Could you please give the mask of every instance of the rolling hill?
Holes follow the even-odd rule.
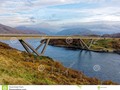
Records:
[[[23,34],[24,32],[11,27],[0,24],[0,34]]]
[[[45,34],[39,31],[27,29],[26,30],[22,30],[14,28],[4,25],[0,24],[0,34]]]

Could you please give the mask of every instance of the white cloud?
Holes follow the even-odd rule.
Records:
[[[104,8],[106,7],[100,7],[102,8],[90,9],[74,9],[76,10],[72,9],[73,10],[69,9],[63,9],[65,10],[57,9],[52,9],[48,10],[49,12],[47,13],[51,13],[50,12],[54,14],[55,11],[58,15],[56,15],[56,17],[61,16],[61,18],[60,22],[59,21],[53,21],[53,24],[57,23],[55,22],[59,23],[64,23],[75,22],[85,22],[100,21],[120,21],[120,12],[119,8],[115,7],[108,7]],[[65,13],[65,15],[64,15],[66,18],[65,20],[62,16],[63,16],[63,14],[60,13]],[[54,18],[52,19],[54,20]]]
[[[103,20],[114,21],[120,21],[120,4],[119,0],[84,0],[4,0],[0,0],[0,23],[3,23],[9,25],[16,26],[14,25],[29,24],[33,24],[33,22],[37,24],[38,23],[45,21],[52,24],[56,24],[72,22],[80,22],[97,21]],[[100,5],[101,7],[92,8],[84,9],[80,8],[72,9],[66,9],[48,8],[48,6],[64,5],[66,4],[77,3],[81,3],[79,2],[90,3],[100,3]]]

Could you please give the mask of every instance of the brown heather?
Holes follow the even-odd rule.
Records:
[[[69,69],[65,67],[60,63],[48,57],[43,56],[39,57],[36,56],[32,54],[28,54],[25,52],[20,51],[13,48],[12,48],[6,44],[2,43],[0,43],[0,84],[4,84],[17,85],[21,84],[26,85],[97,85],[104,84],[112,85],[117,84],[110,81],[101,81],[95,78],[90,78],[86,76],[81,72],[76,71],[71,69]],[[41,67],[39,71],[38,68],[41,64],[42,65],[42,69]],[[41,71],[42,70],[44,71]]]

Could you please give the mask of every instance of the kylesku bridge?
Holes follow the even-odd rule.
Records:
[[[0,34],[0,40],[11,40],[13,38],[14,39],[18,39],[19,41],[28,53],[33,53],[30,51],[32,51],[38,56],[44,55],[45,50],[47,46],[48,45],[50,40],[53,39],[79,39],[80,46],[83,50],[84,49],[90,50],[91,45],[95,42],[94,41],[102,39],[120,39],[120,38],[114,38],[104,37],[106,38],[102,37],[96,37],[82,36],[51,36],[36,34]],[[28,38],[29,40],[32,39],[41,39],[39,40],[43,39],[43,40],[37,48],[35,50],[28,42],[24,41],[27,40]],[[38,49],[43,45],[45,46],[43,48],[40,54],[38,51]],[[85,39],[89,40],[89,43],[84,42],[84,40],[87,40]]]

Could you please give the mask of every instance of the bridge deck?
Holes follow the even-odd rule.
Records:
[[[68,39],[66,38],[73,39],[120,39],[120,38],[113,38],[105,37],[107,38],[101,37],[96,37],[82,36],[51,36],[36,34],[0,34],[0,40],[8,40],[12,38],[12,37],[16,37],[18,39]]]
[[[12,38],[15,39],[17,38],[20,42],[23,47],[24,47],[27,52],[31,54],[33,52],[38,56],[39,56],[43,55],[50,40],[51,39],[68,39],[66,38],[71,39],[80,39],[80,45],[81,45],[83,49],[88,49],[89,50],[93,42],[93,40],[98,39],[120,39],[120,38],[109,38],[99,37],[95,37],[81,36],[50,36],[35,34],[0,34],[0,40],[11,40]],[[45,42],[43,42],[35,49],[33,48],[35,47],[33,47],[28,43],[24,40],[22,39],[46,39],[46,44]],[[90,40],[90,44],[88,45],[81,39],[89,39]],[[38,51],[38,50],[44,43],[45,43],[45,44],[40,54]]]

